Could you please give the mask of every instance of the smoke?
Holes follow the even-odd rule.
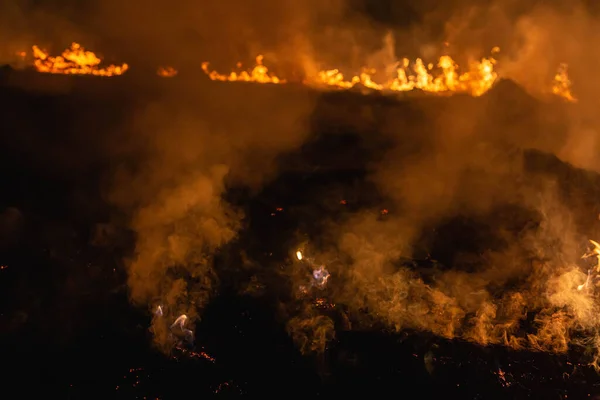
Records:
[[[542,141],[503,132],[516,122],[502,121],[499,127],[484,129],[490,111],[484,107],[469,109],[470,102],[457,102],[440,109],[423,109],[423,122],[412,127],[415,132],[397,132],[392,118],[384,128],[395,140],[383,161],[372,166],[371,179],[398,212],[383,222],[373,213],[360,213],[333,230],[340,258],[346,260],[331,271],[344,283],[332,289],[334,302],[346,305],[352,320],[363,320],[362,313],[397,330],[416,329],[444,337],[548,351],[566,351],[577,329],[598,330],[598,305],[591,292],[576,290],[587,276],[576,265],[582,238],[557,190],[542,177],[528,183],[521,152],[509,149],[540,146],[569,160],[581,160],[576,125],[591,117],[583,105],[570,115],[573,131],[565,137]],[[284,92],[251,92],[241,88],[212,90],[187,86],[138,114],[134,147],[143,149],[135,169],[121,171],[113,197],[117,204],[135,209],[131,225],[138,235],[135,255],[129,263],[129,283],[132,301],[140,305],[163,305],[164,318],[155,318],[153,328],[160,345],[168,346],[168,326],[180,313],[196,319],[218,283],[212,257],[243,228],[243,215],[222,199],[230,181],[258,188],[276,174],[275,157],[300,145],[309,130],[294,124],[312,114],[313,99],[303,98],[290,101]],[[108,41],[124,38],[119,45],[135,60],[168,60],[181,65],[197,63],[199,55],[218,65],[264,53],[276,63],[301,66],[306,74],[328,64],[357,67],[368,61],[388,68],[403,41],[387,36],[382,45],[385,29],[371,26],[358,16],[337,27],[349,11],[339,2],[246,3],[238,2],[210,3],[198,8],[190,4],[128,3],[113,14],[116,5],[108,2],[94,10],[92,21],[98,26],[111,17],[111,30],[101,35]],[[557,8],[514,9],[514,4],[497,4],[484,8],[464,7],[447,22],[444,39],[467,58],[475,58],[496,45],[506,49],[500,72],[533,93],[542,92],[561,62],[586,65],[584,47],[573,46],[556,27],[571,27],[575,37],[583,38],[596,32],[596,21],[580,8],[565,19]],[[397,264],[400,257],[412,257],[425,232],[459,217],[488,220],[506,204],[532,213],[528,220],[538,220],[538,229],[489,226],[488,248],[456,252],[442,260],[446,267],[429,276]],[[334,322],[307,306],[288,320],[289,332],[303,350],[322,352],[334,335]],[[408,154],[403,142],[407,136],[413,140],[422,135],[421,148]],[[418,50],[426,56],[435,46],[433,38]],[[399,32],[395,38],[425,29],[422,25]],[[586,92],[578,94],[585,105]],[[573,69],[574,79],[582,70]],[[253,96],[251,105],[243,99]]]
[[[24,3],[1,10],[14,21],[2,28],[6,38],[0,61],[7,60],[26,43],[43,37],[50,28],[59,26],[49,37],[58,42],[86,39],[133,65],[174,65],[198,69],[203,60],[228,67],[236,60],[249,60],[261,52],[282,69],[302,69],[306,75],[325,67],[360,68],[367,62],[383,69],[409,52],[429,58],[447,41],[450,49],[467,59],[480,57],[496,45],[503,49],[498,63],[501,76],[511,78],[533,94],[544,90],[561,62],[569,63],[573,81],[585,83],[575,88],[580,103],[569,116],[569,132],[563,138],[516,135],[511,130],[528,133],[517,121],[502,121],[493,129],[483,129],[490,110],[468,108],[474,103],[458,102],[443,109],[423,109],[423,122],[409,126],[390,117],[382,127],[394,140],[383,161],[372,165],[370,178],[398,212],[382,222],[374,213],[360,213],[331,230],[338,248],[323,251],[340,253],[344,261],[331,275],[340,277],[345,286],[332,289],[336,300],[357,314],[368,308],[369,316],[397,329],[427,330],[443,337],[458,337],[484,344],[498,344],[564,352],[575,328],[598,329],[598,305],[590,292],[575,290],[586,277],[575,265],[580,238],[572,216],[555,189],[542,178],[528,184],[521,153],[508,148],[536,147],[559,155],[563,160],[594,170],[599,167],[594,156],[600,124],[593,103],[600,81],[594,77],[598,61],[593,49],[599,35],[598,22],[581,4],[566,11],[561,5],[541,7],[514,1],[495,2],[484,7],[458,2],[429,13],[425,1],[413,6],[420,23],[401,27],[383,26],[356,12],[343,0],[180,2],[151,1],[103,1],[87,5],[72,23],[60,12],[35,11]],[[118,169],[111,192],[111,201],[131,214],[130,227],[138,233],[135,254],[128,262],[130,296],[134,304],[153,308],[161,304],[164,318],[155,318],[153,328],[159,346],[169,346],[169,327],[179,314],[196,320],[218,283],[212,258],[244,227],[243,213],[222,199],[230,183],[258,188],[277,174],[276,157],[300,146],[309,132],[305,122],[313,111],[315,100],[304,94],[248,88],[210,87],[182,80],[151,105],[138,109],[133,118],[133,132],[122,144],[136,161]],[[450,270],[436,272],[433,280],[397,264],[398,258],[413,256],[424,232],[458,216],[487,218],[508,203],[536,213],[540,229],[512,231],[509,227],[491,227],[490,248],[446,258]],[[323,351],[322,342],[332,339],[333,322],[305,308],[289,322],[290,332],[305,350]],[[417,150],[406,150],[405,138],[421,143]],[[527,335],[520,328],[532,323]],[[468,269],[464,265],[469,257],[474,260]]]
[[[210,61],[217,66],[229,67],[238,60],[251,61],[258,54],[264,54],[269,61],[294,70],[300,68],[307,70],[314,69],[317,59],[337,58],[341,54],[348,57],[355,47],[359,35],[356,31],[361,25],[344,0],[308,1],[295,1],[280,2],[267,0],[250,3],[238,0],[229,0],[222,2],[207,2],[183,1],[171,4],[156,0],[130,2],[126,4],[114,1],[98,2],[91,12],[90,23],[94,30],[102,32],[102,38],[113,45],[121,47],[132,59],[186,66],[198,65],[201,61]],[[112,22],[107,27],[106,21]]]
[[[396,132],[397,138],[384,160],[372,167],[371,177],[394,211],[382,218],[379,212],[373,210],[358,212],[325,234],[338,238],[334,247],[315,251],[315,256],[326,261],[335,250],[339,261],[328,264],[331,275],[328,301],[342,305],[344,311],[358,328],[383,325],[399,332],[405,330],[426,331],[448,339],[460,338],[483,345],[504,345],[512,348],[565,353],[572,346],[581,346],[592,352],[591,364],[598,365],[599,304],[596,287],[584,285],[590,267],[582,266],[580,259],[585,250],[582,245],[586,238],[577,222],[581,218],[596,218],[587,209],[573,208],[574,203],[563,196],[562,183],[550,171],[533,176],[525,166],[523,153],[494,135],[501,134],[502,129],[488,131],[476,113],[466,116],[464,104],[455,100],[447,109],[431,114],[424,109],[424,121],[412,126],[413,132]],[[302,311],[290,322],[292,331],[303,348],[307,338],[298,335],[317,316]],[[422,148],[407,156],[406,142],[417,136],[425,136]],[[435,268],[424,268],[403,264],[401,259],[431,259]],[[325,348],[328,337],[320,332],[311,343],[313,349]],[[302,279],[296,278],[295,288],[303,283]],[[319,326],[324,326],[322,314]]]
[[[554,148],[546,148],[548,143],[536,143],[536,147],[556,154],[562,159],[578,167],[596,170],[600,167],[593,155],[597,151],[600,122],[594,109],[594,100],[600,88],[600,82],[596,73],[600,60],[595,52],[591,51],[600,38],[600,23],[597,10],[591,3],[582,1],[576,2],[557,1],[543,4],[505,0],[485,5],[466,5],[457,11],[440,11],[430,14],[430,20],[438,21],[445,17],[444,37],[461,54],[479,54],[491,46],[501,47],[497,68],[500,76],[513,80],[532,94],[542,94],[549,91],[548,82],[557,71],[557,66],[564,62],[570,66],[568,72],[580,102],[570,116],[570,128],[565,140],[555,144]]]
[[[565,130],[534,131],[548,126],[555,116],[550,106],[542,110],[529,109],[539,121],[531,125],[532,116],[507,114],[516,104],[502,103],[502,93],[488,95],[486,107],[466,101],[445,102],[439,107],[428,106],[418,110],[419,121],[399,124],[392,118],[384,120],[383,129],[391,135],[393,144],[382,161],[371,164],[371,179],[395,211],[384,219],[373,210],[356,214],[326,234],[338,237],[335,248],[343,262],[332,264],[330,301],[346,306],[351,319],[367,326],[382,323],[391,329],[427,331],[444,338],[459,338],[485,345],[491,344],[553,352],[565,352],[572,346],[580,346],[592,353],[591,364],[598,367],[600,322],[597,289],[585,290],[588,275],[595,267],[581,266],[583,231],[577,221],[596,218],[587,210],[573,207],[585,194],[564,194],[563,182],[549,170],[535,176],[526,166],[524,150],[533,148],[552,153],[577,166],[596,170],[597,118],[590,111],[592,89],[597,83],[590,65],[595,65],[595,58],[586,54],[598,32],[598,22],[580,6],[566,14],[559,8],[533,8],[526,11],[510,9],[511,4],[495,4],[487,8],[472,7],[455,14],[447,25],[446,33],[455,47],[474,54],[490,42],[508,50],[504,57],[499,57],[500,74],[514,80],[531,93],[539,93],[560,62],[583,66],[574,74],[590,77],[590,88],[582,88],[580,104],[571,108],[562,123]],[[443,226],[454,223],[479,223],[471,234],[478,237],[453,237],[442,232]],[[432,270],[409,267],[400,263],[401,258],[435,258],[442,263]],[[513,226],[503,226],[501,213],[512,213]],[[311,315],[293,325],[299,327],[315,317]],[[480,243],[479,248],[464,248],[465,243]],[[582,43],[571,44],[574,38]]]
[[[85,28],[79,22],[77,8],[73,7],[64,7],[60,8],[44,6],[29,0],[21,0],[13,2],[5,2],[0,5],[1,24],[0,31],[0,64],[19,65],[22,61],[21,53],[30,51],[33,44],[38,44],[43,46],[54,45],[62,46],[71,42],[93,37],[86,33]]]
[[[305,121],[311,113],[313,100],[304,94],[292,96],[266,88],[212,87],[185,82],[181,87],[174,85],[169,93],[155,103],[137,111],[133,123],[133,131],[127,146],[135,163],[119,169],[111,193],[112,202],[133,215],[130,225],[137,234],[135,254],[128,262],[130,296],[135,304],[154,308],[159,304],[164,310],[160,318],[154,318],[154,329],[159,346],[168,347],[168,328],[177,316],[185,314],[193,321],[210,297],[218,283],[212,260],[215,253],[234,238],[242,225],[243,213],[230,205],[222,197],[228,184],[258,188],[276,173],[276,159],[278,155],[299,145],[308,132]]]

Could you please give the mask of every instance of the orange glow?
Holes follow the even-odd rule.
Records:
[[[211,80],[222,81],[241,81],[248,82],[267,83],[278,84],[285,83],[286,81],[270,73],[267,67],[263,63],[263,56],[259,54],[256,58],[256,65],[249,71],[241,70],[241,63],[237,63],[238,72],[232,72],[228,74],[221,74],[215,71],[209,69],[209,63],[207,62],[202,63],[202,70],[208,75]]]
[[[34,65],[38,72],[56,74],[83,75],[110,76],[122,75],[130,67],[126,64],[118,65],[110,65],[104,68],[100,67],[101,59],[94,53],[90,51],[86,51],[82,46],[76,43],[72,43],[71,47],[63,52],[61,56],[52,57],[45,51],[41,50],[38,46],[33,46]]]
[[[572,102],[576,102],[578,100],[572,95],[571,88],[572,84],[569,78],[568,73],[568,66],[565,64],[561,64],[554,78],[552,90],[553,94],[560,96],[567,100]]]
[[[159,67],[156,74],[162,77],[173,77],[177,75],[178,73],[178,71],[172,67],[169,66],[165,67]]]
[[[420,57],[413,61],[405,58],[396,67],[395,76],[387,79],[376,79],[377,70],[366,67],[358,74],[347,77],[337,68],[318,71],[314,76],[306,77],[302,83],[315,88],[348,89],[361,86],[372,90],[388,92],[407,92],[415,90],[420,90],[424,92],[442,94],[465,93],[476,97],[482,95],[491,89],[498,79],[498,75],[495,68],[497,61],[494,57],[483,58],[478,61],[473,61],[465,68],[461,68],[450,55],[443,55],[434,63],[425,63]],[[287,81],[271,73],[264,64],[263,56],[259,55],[256,59],[256,64],[252,69],[244,70],[241,63],[237,63],[236,70],[225,75],[209,68],[209,62],[202,63],[202,68],[211,80],[215,81],[269,83],[280,84]],[[552,85],[552,93],[574,103],[576,98],[571,94],[571,83],[567,74],[567,66],[563,64],[554,78]],[[501,51],[497,46],[491,50],[492,55]]]

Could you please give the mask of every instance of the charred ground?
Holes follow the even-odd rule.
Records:
[[[300,87],[268,87],[157,79],[124,76],[115,79],[51,76],[5,70],[0,77],[2,139],[1,174],[3,185],[0,253],[2,296],[3,359],[10,368],[4,389],[20,384],[17,390],[71,398],[134,397],[180,398],[187,395],[217,394],[228,397],[276,394],[285,395],[372,394],[396,393],[411,398],[434,398],[451,395],[463,398],[585,397],[599,393],[598,377],[592,369],[576,366],[581,355],[560,356],[486,348],[459,341],[447,341],[421,333],[391,334],[384,331],[350,332],[339,321],[337,337],[322,356],[302,356],[286,333],[284,319],[295,308],[289,297],[291,283],[277,271],[288,263],[290,249],[304,239],[327,244],[326,227],[364,209],[385,210],[391,215],[395,206],[370,178],[372,164],[381,162],[391,142],[404,142],[396,156],[410,158],[431,145],[429,112],[450,113],[459,108],[471,108],[486,115],[477,128],[479,140],[522,159],[533,186],[539,174],[555,179],[566,202],[572,208],[590,210],[576,224],[592,238],[598,238],[598,223],[588,216],[599,214],[600,175],[565,164],[553,155],[539,150],[539,138],[554,132],[560,138],[569,104],[537,102],[511,82],[501,82],[483,98],[410,95],[400,98],[354,92],[320,94]],[[307,96],[315,105],[309,120],[303,122],[311,129],[302,146],[279,157],[277,172],[259,189],[237,184],[233,177],[224,197],[244,212],[243,228],[236,239],[219,251],[214,262],[220,283],[196,331],[196,344],[215,360],[175,353],[169,360],[150,347],[148,312],[129,305],[123,258],[132,253],[136,234],[127,228],[130,210],[112,205],[107,194],[115,171],[123,164],[137,165],[132,114],[187,86],[191,97],[173,98],[172,109],[196,106],[190,99],[196,93],[220,91],[218,102],[230,96],[251,100],[265,90],[282,97]],[[461,253],[474,253],[504,245],[490,227],[502,226],[515,235],[536,227],[540,216],[515,204],[504,204],[488,213],[464,212],[437,222],[422,232],[412,264],[415,269],[430,269],[432,259],[440,263],[435,268],[451,268]],[[500,128],[505,135],[485,135]]]

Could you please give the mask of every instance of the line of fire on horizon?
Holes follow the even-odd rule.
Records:
[[[450,55],[443,55],[434,63],[425,63],[420,57],[413,61],[405,58],[395,66],[395,78],[381,81],[375,78],[377,71],[372,68],[364,68],[359,74],[347,77],[337,68],[319,71],[313,76],[305,78],[301,83],[314,88],[323,89],[349,89],[360,86],[376,91],[389,92],[408,92],[416,89],[424,92],[443,94],[464,93],[474,96],[480,96],[489,91],[498,80],[498,74],[494,68],[497,62],[493,55],[499,52],[500,48],[496,47],[491,50],[492,56],[469,63],[466,69],[461,69]],[[84,49],[78,42],[73,44],[59,56],[52,56],[37,46],[32,46],[33,64],[37,71],[43,73],[76,75],[117,76],[124,74],[130,68],[127,63],[101,66],[102,60],[94,52]],[[238,62],[235,70],[229,73],[222,73],[209,69],[209,62],[203,62],[200,67],[211,80],[227,82],[249,82],[261,84],[284,84],[292,81],[273,74],[264,63],[264,56],[258,55],[254,66],[243,70],[242,63]],[[572,84],[568,75],[568,65],[560,64],[551,84],[551,93],[574,103],[576,99],[572,92]],[[174,77],[179,73],[173,66],[160,66],[157,70],[157,75],[166,78]],[[20,57],[27,58],[27,52],[20,52]]]

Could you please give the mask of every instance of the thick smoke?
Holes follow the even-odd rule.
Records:
[[[185,314],[192,320],[205,305],[217,283],[211,256],[235,237],[242,224],[243,214],[222,199],[228,182],[256,189],[276,173],[276,156],[298,146],[308,132],[306,122],[312,109],[312,100],[304,95],[290,96],[270,89],[245,92],[244,87],[210,88],[186,82],[185,86],[174,88],[172,93],[145,109],[139,111],[135,119],[135,137],[130,143],[138,161],[130,168],[120,170],[112,192],[112,200],[122,208],[133,210],[131,226],[137,233],[135,255],[128,263],[131,300],[138,305],[163,308],[162,316],[155,318],[154,330],[161,345],[168,345],[167,328],[178,315]]]
[[[323,67],[359,68],[368,62],[386,69],[395,57],[418,55],[432,59],[440,55],[442,42],[449,42],[448,48],[465,59],[482,57],[495,45],[503,49],[498,64],[500,75],[513,79],[533,94],[544,90],[561,62],[569,64],[580,102],[570,115],[568,135],[536,137],[517,121],[499,120],[496,129],[482,129],[482,122],[494,112],[470,109],[472,102],[423,111],[426,123],[410,124],[390,118],[383,127],[396,140],[381,163],[372,166],[371,179],[399,212],[382,222],[373,213],[361,213],[332,230],[340,257],[348,261],[331,275],[343,277],[344,286],[334,289],[335,300],[350,307],[351,312],[368,309],[369,315],[399,329],[427,330],[444,337],[460,337],[480,343],[565,351],[573,328],[598,329],[598,305],[587,291],[574,291],[586,275],[574,266],[582,238],[556,188],[542,178],[526,183],[521,148],[532,147],[556,154],[579,166],[598,169],[595,153],[599,123],[592,101],[600,83],[594,76],[598,62],[593,51],[600,25],[584,6],[533,6],[527,2],[505,1],[482,7],[459,1],[430,13],[426,1],[412,6],[419,22],[396,28],[352,11],[344,1],[274,1],[170,2],[156,1],[105,1],[85,6],[72,24],[58,12],[34,12],[25,6],[2,10],[15,21],[3,28],[7,45],[2,47],[2,62],[26,42],[51,38],[62,46],[82,37],[134,65],[174,65],[198,70],[201,60],[227,67],[262,52],[280,68],[309,74]],[[211,257],[234,237],[243,225],[243,215],[221,198],[230,182],[258,188],[276,174],[276,156],[299,146],[309,132],[306,122],[313,109],[314,99],[295,93],[221,86],[213,89],[187,81],[134,115],[134,133],[126,144],[136,160],[132,165],[120,168],[111,191],[111,201],[132,213],[130,224],[138,234],[135,255],[128,262],[131,299],[136,304],[164,310],[153,326],[159,344],[168,345],[168,328],[177,316],[185,313],[192,321],[208,300],[217,282]],[[538,213],[540,229],[516,233],[505,227],[493,227],[492,232],[502,246],[464,254],[452,261],[454,269],[436,273],[434,280],[394,264],[400,256],[411,257],[423,231],[461,214],[480,216],[497,213],[501,204],[515,204]],[[322,350],[320,343],[331,338],[332,322],[305,309],[290,321],[290,331],[305,350]],[[518,329],[530,311],[535,311],[534,328],[524,335]],[[423,141],[419,150],[408,154],[403,144],[406,139]],[[389,32],[382,51],[382,37]],[[464,268],[470,256],[472,268]]]
[[[430,16],[433,21],[445,20],[444,38],[457,48],[461,54],[478,54],[492,46],[498,46],[502,49],[497,67],[500,77],[512,79],[535,96],[549,91],[548,81],[557,71],[557,66],[566,62],[580,104],[571,115],[570,131],[564,140],[558,141],[550,137],[550,147],[546,138],[535,143],[535,147],[556,154],[564,160],[579,167],[598,170],[599,166],[597,159],[599,121],[593,105],[599,89],[600,81],[596,76],[600,60],[595,52],[591,51],[600,38],[600,21],[595,3],[556,1],[548,3],[528,2],[505,0],[483,5],[466,4],[458,10],[437,11]]]
[[[584,66],[574,69],[574,76],[591,77],[590,88],[581,88],[579,105],[571,108],[565,122],[566,133],[557,128],[540,134],[531,129],[551,126],[551,106],[535,117],[547,123],[531,125],[531,116],[506,114],[515,104],[502,103],[501,94],[490,94],[485,108],[466,101],[447,102],[437,109],[430,105],[418,111],[423,115],[419,122],[394,125],[393,117],[385,128],[395,140],[382,162],[372,165],[371,178],[396,212],[383,220],[377,212],[359,213],[332,230],[338,235],[337,251],[347,262],[332,266],[332,283],[339,279],[339,286],[332,289],[331,300],[347,306],[356,321],[366,321],[361,315],[367,313],[371,323],[383,323],[398,330],[410,329],[430,332],[446,338],[461,338],[485,345],[492,344],[554,352],[566,352],[570,345],[581,345],[592,353],[592,362],[597,368],[600,352],[597,290],[585,285],[588,268],[580,266],[585,237],[578,221],[596,219],[593,210],[575,207],[586,194],[566,195],[551,172],[536,175],[526,170],[524,150],[532,148],[555,154],[568,162],[591,169],[597,168],[595,157],[597,119],[589,108],[592,89],[597,83],[590,66],[596,64],[595,57],[586,54],[598,32],[598,21],[579,6],[565,14],[559,7],[514,10],[513,4],[495,4],[489,7],[468,7],[453,15],[446,27],[446,36],[457,47],[476,54],[483,46],[498,45],[508,50],[506,57],[498,56],[501,75],[513,79],[532,93],[539,93],[560,62]],[[463,220],[485,221],[473,233],[485,247],[459,250],[462,241],[469,242],[474,238],[462,237],[448,244],[426,242],[434,240],[453,240],[451,236],[431,233],[447,224]],[[427,248],[437,248],[443,265],[428,272],[399,264],[401,257],[428,257]],[[500,215],[508,212],[516,226],[502,226]],[[573,44],[565,32],[581,39],[582,43]],[[518,218],[531,223],[519,225]]]
[[[91,22],[104,38],[124,48],[134,59],[185,66],[197,66],[199,62],[206,61],[228,68],[237,61],[250,62],[258,54],[264,54],[268,60],[294,72],[315,69],[316,60],[339,60],[341,54],[346,58],[357,49],[360,27],[364,25],[344,0],[308,1],[297,0],[282,2],[266,0],[251,3],[238,0],[196,2],[187,0],[171,4],[155,0],[123,3],[112,1],[97,3]],[[110,28],[105,25],[107,20],[111,21]],[[366,29],[365,34],[373,34]]]
[[[185,314],[194,322],[218,284],[212,258],[218,250],[235,238],[243,223],[243,213],[222,200],[228,183],[256,189],[275,175],[277,156],[298,147],[309,132],[307,122],[315,102],[304,93],[285,93],[262,88],[196,86],[191,79],[179,86],[174,82],[169,94],[135,116],[135,135],[128,144],[137,159],[133,166],[119,170],[112,193],[112,200],[122,208],[133,210],[131,225],[138,235],[134,257],[128,261],[130,297],[135,304],[152,308],[161,307],[161,312],[154,317],[153,330],[157,344],[166,350],[172,345],[170,324],[178,315]],[[191,77],[200,77],[200,62],[208,60],[217,65],[229,66],[236,60],[251,60],[259,52],[276,62],[307,70],[314,69],[314,54],[321,44],[317,38],[340,21],[344,12],[343,4],[337,1],[249,2],[242,1],[165,3],[161,1],[109,2],[96,3],[87,15],[88,26],[111,48],[119,49],[131,65],[171,65],[196,71]]]

